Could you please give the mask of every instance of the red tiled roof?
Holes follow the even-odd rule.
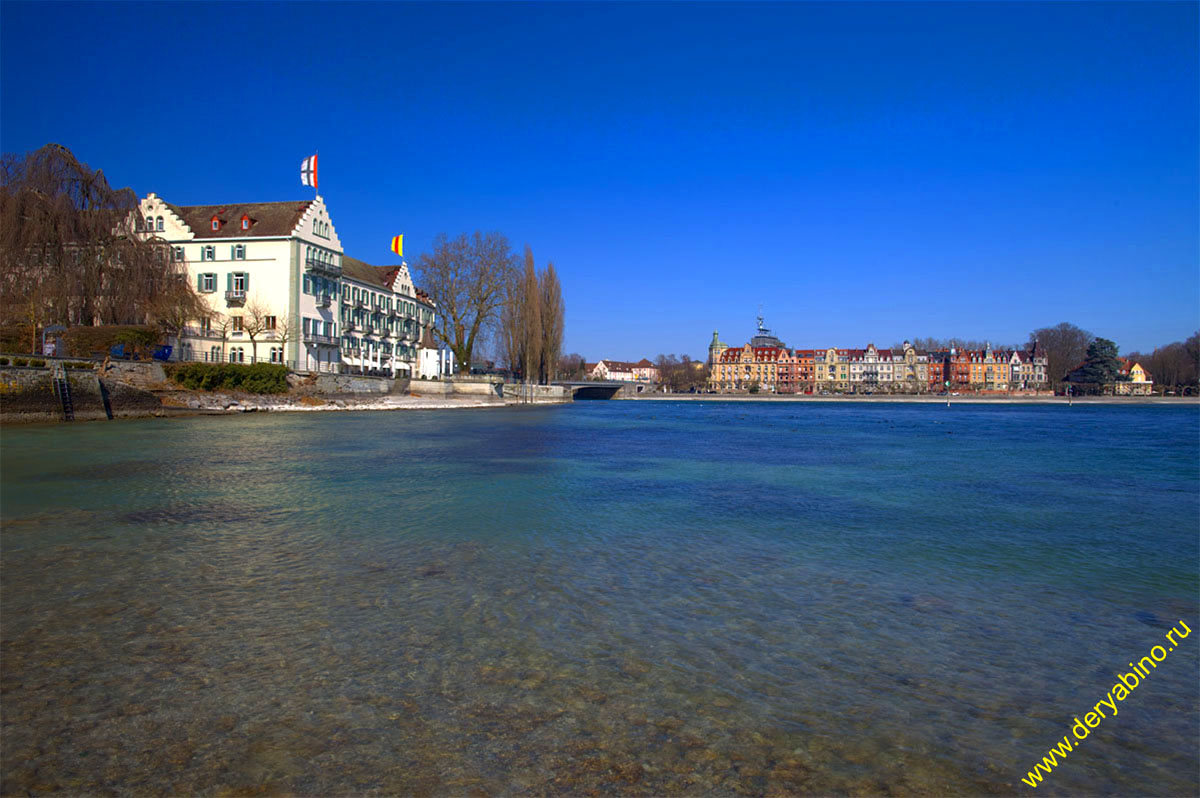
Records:
[[[167,207],[188,225],[196,239],[241,238],[272,236],[290,236],[314,200],[301,201],[191,206],[178,206],[163,202]],[[240,222],[244,214],[250,218],[249,230],[243,230]],[[211,223],[214,216],[220,223],[220,229],[213,231]]]

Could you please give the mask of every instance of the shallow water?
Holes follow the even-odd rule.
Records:
[[[861,405],[595,402],[552,408],[188,418],[4,429],[2,443],[0,606],[3,754],[0,793],[401,794],[1032,794],[1019,779],[1176,623],[1200,628],[1200,414],[1195,407]],[[1200,791],[1200,634],[1183,641],[1040,787],[1037,794],[1192,795]]]

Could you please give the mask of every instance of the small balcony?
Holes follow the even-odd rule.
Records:
[[[185,327],[182,334],[186,337],[193,337],[207,339],[221,340],[222,336],[221,332],[211,328]]]
[[[309,258],[305,260],[306,271],[327,274],[334,276],[340,276],[342,272],[341,267],[333,263],[313,258]]]
[[[246,298],[246,292],[243,290],[234,289],[225,291],[225,299],[227,304],[231,306],[241,306],[245,304]]]
[[[338,341],[335,337],[312,332],[303,332],[303,339],[306,344],[329,345],[338,345]]]
[[[332,296],[329,294],[322,294],[315,297],[317,306],[321,308],[329,308],[332,303]]]

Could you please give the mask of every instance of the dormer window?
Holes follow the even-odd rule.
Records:
[[[249,230],[251,221],[247,214],[242,216],[241,221],[241,230]]]
[[[216,231],[220,230],[220,221],[217,216],[213,216],[211,220],[211,230]]]

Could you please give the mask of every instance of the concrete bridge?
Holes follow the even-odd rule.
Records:
[[[570,391],[574,400],[603,400],[615,398],[624,389],[633,384],[618,381],[608,382],[584,381],[554,381],[552,385],[561,386]]]

